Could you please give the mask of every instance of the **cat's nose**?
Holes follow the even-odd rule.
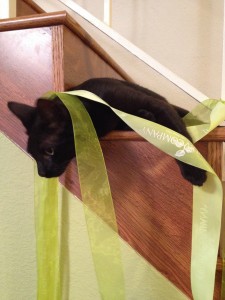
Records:
[[[41,167],[39,168],[38,166],[38,172],[39,176],[47,178],[59,177],[58,176],[62,174],[60,173],[58,173],[51,170],[47,170]]]
[[[38,172],[39,176],[47,178],[50,178],[55,177],[52,173],[41,170],[43,171],[39,171],[38,169]]]
[[[46,174],[46,172],[42,170],[39,170],[38,168],[38,172],[39,176],[43,177],[47,177]]]
[[[43,168],[42,164],[38,163],[37,163],[38,171],[39,176],[43,177],[47,177],[46,174],[47,176],[46,172],[45,168]]]

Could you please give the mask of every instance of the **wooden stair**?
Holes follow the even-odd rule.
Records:
[[[190,279],[191,237],[192,207],[192,186],[181,177],[179,170],[173,159],[146,142],[134,132],[112,132],[106,137],[102,139],[101,143],[105,158],[115,206],[120,235],[125,240],[138,252],[179,288],[191,298]],[[20,122],[11,115],[7,108],[7,102],[13,100],[33,105],[38,97],[48,90],[62,91],[93,77],[113,77],[133,81],[82,28],[64,12],[46,14],[31,1],[18,1],[18,13],[21,17],[0,21],[0,63],[1,67],[0,76],[1,87],[0,92],[0,129],[24,150],[26,149],[26,135]],[[220,177],[222,173],[222,144],[225,139],[225,128],[217,128],[201,141],[197,143],[197,147],[212,166]],[[67,171],[61,178],[61,182],[73,193],[79,197],[80,193],[79,189],[75,162],[72,162]],[[218,262],[215,295],[215,299],[219,299],[222,263],[219,257]],[[34,15],[25,16],[28,12]]]

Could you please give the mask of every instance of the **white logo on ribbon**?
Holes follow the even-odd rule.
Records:
[[[177,151],[175,154],[176,157],[181,157],[185,155],[187,153],[193,153],[194,151],[194,147],[189,144],[190,143],[185,144],[183,140],[181,140],[176,143],[174,144],[179,148],[181,148],[182,146],[183,149]]]
[[[185,143],[183,139],[172,136],[171,135],[166,133],[167,132],[163,132],[153,129],[155,128],[144,127],[143,130],[144,134],[147,134],[152,137],[161,141],[166,141],[164,142],[170,143],[181,149],[177,151],[176,150],[175,156],[177,157],[181,157],[188,153],[192,153],[196,150],[195,149],[190,143]]]

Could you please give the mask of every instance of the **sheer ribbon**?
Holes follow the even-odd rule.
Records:
[[[99,226],[96,227],[91,215],[85,210],[86,219],[92,252],[100,293],[103,299],[125,299],[123,269],[121,260],[116,220],[104,162],[98,140],[89,116],[77,96],[101,103],[108,106],[126,123],[149,142],[171,156],[177,159],[207,171],[207,180],[202,187],[193,186],[193,214],[192,239],[191,281],[194,300],[213,300],[215,275],[221,223],[222,199],[222,183],[211,167],[188,139],[174,131],[155,123],[120,111],[110,106],[104,101],[92,93],[85,91],[74,91],[62,93],[49,92],[43,96],[47,99],[53,99],[58,96],[69,110],[73,124],[79,175],[83,202],[113,228],[113,236],[106,236]],[[212,100],[206,100],[206,102],[197,106],[193,111],[184,118],[194,142],[201,138],[218,125],[225,119],[224,101]]]

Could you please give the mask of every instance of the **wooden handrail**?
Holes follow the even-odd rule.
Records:
[[[8,19],[1,19],[0,22],[0,32],[7,31],[26,29],[40,27],[53,26],[57,25],[64,24],[66,23],[67,13],[64,11],[60,11],[62,12],[44,13],[40,14],[21,17],[12,18]]]
[[[106,136],[100,139],[103,141],[119,141],[123,140],[130,141],[145,141],[145,139],[133,131],[113,131]],[[225,128],[223,127],[220,127],[216,128],[203,138],[200,140],[204,142],[209,142],[214,141],[221,142],[225,141]]]

